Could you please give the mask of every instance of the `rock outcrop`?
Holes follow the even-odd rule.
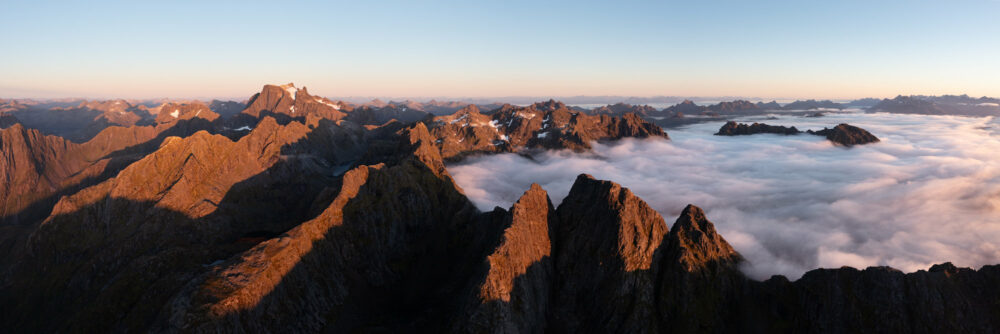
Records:
[[[726,136],[751,135],[762,133],[767,133],[787,135],[793,135],[804,133],[822,136],[836,145],[850,147],[855,145],[859,145],[879,142],[879,139],[866,130],[846,124],[840,124],[831,129],[826,128],[818,131],[808,130],[805,132],[800,131],[794,127],[774,126],[761,123],[746,124],[729,121],[721,127],[715,135]]]
[[[748,135],[767,133],[787,135],[792,135],[802,133],[794,127],[775,126],[762,123],[753,123],[749,125],[742,123],[738,123],[734,121],[729,121],[723,125],[715,135],[727,136]]]
[[[866,130],[846,124],[840,124],[831,129],[824,128],[823,130],[815,131],[810,131],[807,133],[823,136],[835,144],[841,145],[849,147],[852,146],[879,142],[879,139]]]

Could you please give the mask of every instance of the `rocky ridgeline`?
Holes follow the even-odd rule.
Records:
[[[52,205],[42,218],[3,221],[0,268],[0,325],[8,332],[752,332],[994,332],[999,328],[1000,268],[991,265],[975,271],[946,264],[908,275],[889,268],[813,270],[793,283],[780,276],[761,282],[748,279],[738,270],[743,258],[717,232],[700,207],[686,206],[672,225],[628,188],[581,174],[560,206],[554,207],[545,190],[533,184],[511,208],[478,211],[447,172],[444,160],[487,149],[481,143],[501,138],[511,147],[586,149],[578,143],[633,136],[666,137],[663,131],[628,114],[622,117],[580,115],[553,101],[526,107],[505,106],[484,114],[470,107],[456,115],[413,123],[360,124],[324,108],[293,117],[309,107],[290,109],[309,93],[295,92],[295,101],[287,101],[290,86],[253,98],[260,118],[245,130],[226,129],[228,124],[201,118],[207,111],[196,106],[178,107],[177,115],[158,125],[126,128],[133,141],[93,140],[78,145],[16,125],[3,131],[2,171],[12,193],[29,194],[28,188],[47,189]],[[75,177],[95,173],[101,176],[74,184]],[[117,165],[100,160],[126,157]]]
[[[764,133],[788,135],[795,135],[804,133],[822,136],[835,144],[848,147],[852,146],[879,142],[879,139],[866,130],[846,124],[840,124],[831,129],[825,128],[823,130],[815,131],[809,130],[803,132],[793,127],[777,126],[760,123],[756,123],[748,124],[729,121],[721,127],[715,135],[726,136],[750,135]]]
[[[721,127],[715,135],[726,136],[749,135],[765,133],[788,135],[793,135],[801,133],[797,128],[793,127],[775,126],[762,123],[756,123],[748,124],[729,121]]]
[[[570,149],[576,151],[589,151],[591,142],[614,140],[630,137],[637,138],[647,138],[651,137],[670,138],[662,129],[630,112],[618,118],[604,114],[596,116],[570,110],[562,102],[550,101],[523,107],[507,105],[484,114],[475,106],[468,106],[451,115],[435,117],[425,122],[441,149],[442,156],[448,160],[457,160],[469,154],[482,153],[516,152],[521,150],[542,149]]]

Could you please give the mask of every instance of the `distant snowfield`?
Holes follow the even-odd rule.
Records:
[[[846,122],[868,130],[883,142],[846,149],[832,145],[822,137],[809,135],[787,136],[767,134],[731,137],[712,136],[723,123],[715,122],[668,130],[671,140],[625,140],[607,145],[597,145],[591,155],[556,150],[529,160],[513,154],[477,157],[447,168],[472,201],[484,211],[497,206],[508,208],[534,181],[547,190],[556,206],[566,196],[577,174],[586,173],[627,186],[663,215],[669,227],[688,202],[702,207],[724,238],[750,261],[743,269],[749,276],[763,280],[777,273],[795,280],[809,269],[887,265],[909,272],[928,268],[932,264],[950,261],[957,265],[975,267],[1000,263],[1000,122],[991,118],[886,114],[833,113],[816,118],[777,114],[741,120],[817,130]]]

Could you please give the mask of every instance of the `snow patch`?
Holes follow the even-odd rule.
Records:
[[[236,131],[249,131],[254,129],[248,126],[244,126],[236,129],[234,130]]]
[[[291,85],[283,86],[283,87],[288,93],[290,97],[291,97],[294,99],[298,90],[297,88],[290,84]]]
[[[328,102],[325,101],[320,98],[314,98],[316,102],[318,102],[329,106],[335,109],[336,110],[340,110],[340,106],[336,104]]]
[[[174,118],[178,118],[180,114],[180,113],[178,109],[175,109],[174,111],[170,113],[170,117],[171,116]]]
[[[468,114],[467,114],[462,115],[462,116],[451,121],[450,122],[449,124],[453,124],[462,120],[463,120],[467,118]]]

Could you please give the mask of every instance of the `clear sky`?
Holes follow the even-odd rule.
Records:
[[[1000,0],[874,1],[470,1],[389,1],[312,2],[300,1],[0,1],[0,97],[240,97],[245,98],[267,83],[293,82],[323,96],[460,97],[604,95],[749,96],[767,98],[820,98],[889,97],[898,94],[960,94],[1000,96]]]

